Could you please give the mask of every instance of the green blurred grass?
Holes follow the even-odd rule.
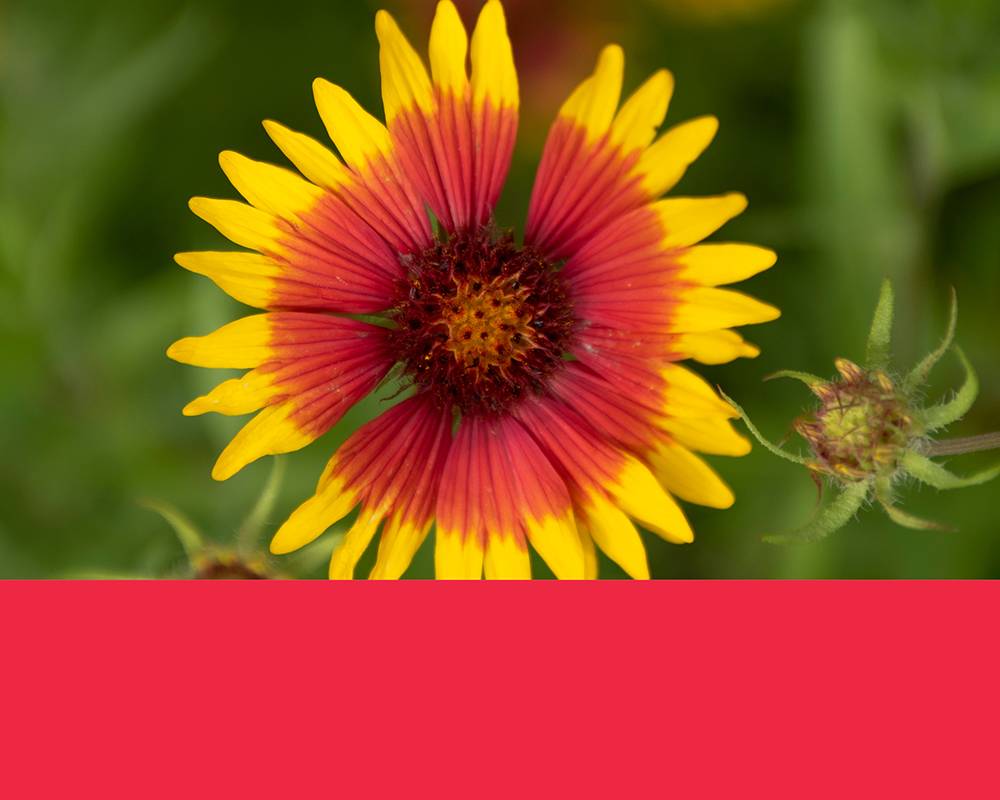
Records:
[[[0,519],[0,577],[54,577],[97,572],[160,575],[177,573],[184,555],[163,521],[135,503],[149,495],[177,505],[221,542],[230,539],[266,478],[267,464],[253,465],[224,485],[209,479],[211,463],[240,420],[180,417],[181,405],[222,377],[171,363],[163,355],[166,344],[182,335],[207,332],[241,311],[210,284],[172,265],[174,251],[219,246],[219,238],[185,209],[191,194],[233,196],[214,160],[219,149],[234,148],[258,158],[278,160],[258,121],[270,117],[318,135],[322,129],[311,103],[310,82],[318,74],[344,84],[371,109],[379,109],[377,55],[370,4],[363,3],[127,2],[95,0],[86,4],[42,1],[0,8]],[[714,112],[723,122],[719,138],[678,188],[688,194],[745,190],[752,205],[724,234],[777,248],[780,264],[746,288],[783,308],[782,320],[745,333],[765,349],[759,360],[703,369],[778,438],[809,400],[794,385],[761,384],[763,374],[785,367],[828,373],[834,356],[858,357],[881,277],[893,277],[900,300],[896,350],[904,365],[926,350],[943,330],[947,286],[956,286],[960,301],[959,340],[980,371],[983,387],[977,410],[952,432],[959,436],[998,428],[997,313],[1000,290],[1000,10],[992,1],[803,2],[706,26],[668,12],[669,0],[634,0],[607,8],[595,3],[510,4],[524,94],[541,93],[522,123],[518,152],[499,211],[501,224],[520,226],[542,137],[558,100],[582,77],[599,41],[613,37],[626,46],[630,86],[661,65],[674,71],[678,85],[668,121]],[[895,528],[874,510],[825,543],[782,549],[760,544],[760,533],[792,527],[810,514],[816,492],[807,475],[757,449],[745,459],[713,461],[737,491],[737,505],[727,512],[690,509],[699,540],[685,548],[647,538],[654,575],[664,577],[996,577],[1000,572],[1000,543],[993,486],[943,494],[913,488],[905,501],[914,512],[956,523],[958,534],[916,533]],[[332,448],[379,404],[372,399],[317,444],[291,457],[274,524],[309,492]],[[431,2],[385,3],[409,21],[414,40],[427,33]],[[410,574],[430,576],[432,556],[425,546]],[[959,377],[950,362],[939,373],[942,392]],[[971,456],[951,464],[970,471],[989,459]]]

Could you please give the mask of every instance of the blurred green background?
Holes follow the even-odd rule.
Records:
[[[189,195],[235,196],[215,163],[218,151],[232,147],[258,159],[282,161],[258,122],[271,117],[318,136],[323,130],[311,102],[310,82],[321,75],[344,85],[372,110],[380,109],[373,2],[122,1],[21,0],[0,7],[0,577],[163,576],[186,574],[184,552],[164,520],[136,502],[147,497],[175,505],[220,543],[230,541],[267,479],[269,465],[260,461],[222,485],[208,477],[214,458],[243,419],[181,417],[183,403],[227,376],[169,362],[165,345],[183,335],[205,333],[244,311],[209,283],[173,265],[175,251],[218,248],[223,240],[185,208]],[[784,309],[780,321],[744,332],[764,349],[759,359],[701,370],[740,401],[770,436],[778,440],[811,400],[797,383],[761,383],[762,375],[784,367],[828,374],[837,355],[859,359],[880,279],[893,277],[898,295],[896,354],[901,367],[921,356],[943,333],[949,285],[957,287],[960,307],[958,339],[979,371],[983,389],[976,409],[949,434],[965,435],[999,429],[1000,183],[1000,4],[992,0],[870,0],[862,2],[641,0],[507,3],[525,106],[515,162],[497,215],[519,231],[544,134],[561,100],[589,70],[600,44],[617,40],[627,48],[627,88],[663,65],[675,72],[677,87],[668,123],[711,112],[721,118],[720,136],[676,190],[687,195],[743,190],[751,207],[722,237],[771,245],[780,263],[745,288]],[[874,508],[822,544],[780,548],[760,543],[760,534],[793,528],[811,514],[817,493],[807,474],[757,448],[745,459],[712,459],[739,498],[728,512],[688,508],[699,538],[680,548],[645,537],[656,577],[998,577],[1000,564],[996,484],[950,493],[903,487],[906,509],[958,525],[958,533],[913,532],[894,527]],[[371,401],[316,444],[291,457],[265,535],[307,494],[336,443],[377,407]],[[385,1],[422,48],[434,9],[431,0]],[[944,360],[933,385],[942,393],[961,378],[953,358]],[[429,577],[433,552],[425,544],[409,575]],[[989,464],[989,454],[950,460],[958,472]],[[319,558],[296,564],[307,576],[324,574]],[[468,25],[476,4],[461,5]],[[621,575],[606,561],[601,574]]]

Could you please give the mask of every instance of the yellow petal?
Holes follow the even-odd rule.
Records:
[[[602,551],[625,571],[630,577],[638,579],[649,579],[649,572],[645,549],[638,532],[627,515],[604,496],[595,494],[586,503],[583,510],[586,528]]]
[[[581,519],[577,519],[577,531],[580,538],[584,559],[584,578],[587,580],[594,580],[598,578],[598,560],[594,541],[586,527],[585,521]]]
[[[272,260],[261,254],[237,251],[227,252],[188,252],[175,254],[176,263],[192,272],[208,277],[225,292],[238,301],[259,308],[267,308],[273,299],[274,279],[281,275],[281,268]]]
[[[681,509],[657,481],[649,469],[632,457],[627,457],[624,467],[615,484],[605,487],[628,515],[666,540],[675,543],[688,543],[693,541],[694,535]]]
[[[496,107],[504,106],[517,108],[519,103],[518,83],[511,45],[507,34],[506,23],[502,6],[498,0],[488,0],[482,8],[472,36],[471,47],[471,58],[472,72],[471,85],[474,102],[479,106],[488,99]]]
[[[303,547],[316,539],[330,527],[349,513],[357,503],[357,497],[354,491],[347,488],[341,478],[337,477],[327,481],[321,489],[298,507],[276,532],[270,544],[270,552],[274,554],[285,554]]]
[[[346,90],[323,79],[316,79],[313,84],[315,102],[327,132],[346,163],[353,169],[360,172],[377,156],[389,156],[392,148],[390,136],[384,125],[362,108]]]
[[[467,536],[459,532],[447,532],[438,528],[435,546],[435,572],[438,579],[454,580],[458,579],[475,580],[482,578],[484,553],[479,541],[473,536]]]
[[[714,286],[742,281],[771,267],[776,261],[776,254],[770,249],[747,244],[713,244],[700,244],[678,253],[676,260],[681,267],[680,278],[705,286]]]
[[[745,196],[739,193],[730,193],[725,195],[706,197],[682,197],[660,200],[652,205],[653,210],[658,214],[666,232],[662,245],[667,248],[686,247],[697,243],[720,228],[728,221],[741,213],[748,206]]]
[[[667,364],[661,368],[661,374],[668,384],[664,400],[665,410],[673,416],[712,416],[735,417],[738,413],[719,396],[705,380],[690,370],[677,364]]]
[[[328,577],[332,580],[348,580],[353,578],[354,570],[358,561],[371,541],[384,515],[378,511],[362,508],[355,522],[332,553],[328,573]]]
[[[714,508],[729,508],[735,499],[731,490],[703,460],[681,445],[670,442],[661,442],[649,456],[649,460],[656,478],[670,492],[683,500]]]
[[[270,406],[261,411],[242,428],[220,455],[212,471],[212,477],[216,480],[226,480],[248,464],[266,455],[273,455],[295,451],[312,442],[317,436],[299,428],[292,418],[294,406],[285,404]]]
[[[238,201],[232,200],[196,197],[189,200],[189,206],[195,214],[210,224],[231,241],[241,246],[263,252],[273,252],[277,250],[276,242],[282,235],[277,219],[270,214]]]
[[[205,336],[184,338],[173,343],[167,350],[168,357],[181,363],[204,367],[231,368],[256,368],[274,356],[271,344],[271,319],[269,314],[258,314],[236,320]]]
[[[182,413],[186,416],[193,416],[211,412],[227,415],[241,415],[251,413],[263,407],[282,390],[273,383],[273,373],[253,370],[240,378],[228,380],[218,385],[206,395],[197,398],[186,405]]]
[[[324,191],[291,171],[277,166],[253,160],[232,151],[223,151],[219,157],[220,165],[235,188],[253,206],[276,217],[290,221],[299,220],[305,212],[315,207],[318,200],[323,197]]]
[[[671,331],[697,333],[744,325],[761,323],[773,320],[780,316],[780,311],[775,307],[738,292],[730,290],[707,287],[693,287],[680,291],[681,301],[674,310],[670,325]]]
[[[399,514],[395,514],[384,526],[380,539],[376,563],[370,575],[371,579],[380,579],[395,580],[401,578],[410,565],[415,554],[426,537],[432,523],[417,524],[410,520],[403,519]]]
[[[738,434],[728,420],[720,417],[695,419],[673,418],[659,422],[661,427],[682,444],[694,450],[715,455],[742,456],[751,451],[750,441]]]
[[[443,0],[438,4],[431,30],[429,45],[429,59],[434,83],[443,90],[452,92],[458,96],[462,96],[468,87],[468,79],[466,69],[466,61],[468,50],[468,39],[466,31],[454,4],[449,0]]]
[[[601,50],[594,73],[577,87],[560,109],[559,116],[570,119],[585,129],[587,133],[587,139],[591,141],[605,134],[611,125],[620,97],[623,79],[624,55],[620,45],[610,45]]]
[[[672,188],[680,181],[689,166],[701,155],[711,142],[718,129],[718,120],[710,115],[694,119],[673,127],[668,130],[642,154],[636,168],[637,173],[644,175],[643,186],[651,197],[658,197]]]
[[[576,531],[572,513],[563,517],[547,516],[541,522],[530,518],[525,522],[530,542],[558,579],[583,580],[585,573],[584,556],[579,536]]]
[[[646,148],[653,140],[659,127],[665,117],[674,86],[673,74],[665,70],[660,70],[652,76],[624,103],[614,119],[611,132],[611,141],[620,146],[625,154],[639,148]]]
[[[430,80],[422,61],[393,18],[388,12],[381,10],[376,13],[375,27],[380,46],[380,63],[383,101],[387,123],[391,123],[400,112],[417,106],[428,114],[433,111],[434,101]]]
[[[328,149],[311,137],[292,130],[274,121],[266,120],[263,124],[272,141],[308,180],[317,185],[330,189],[337,189],[350,179],[349,172],[340,160]]]
[[[728,330],[717,330],[700,333],[686,333],[679,336],[674,346],[677,352],[704,364],[712,365],[726,363],[740,357],[755,358],[760,352],[759,348],[745,341],[738,333]]]
[[[486,579],[523,580],[531,579],[530,559],[526,546],[520,543],[511,535],[492,534],[488,536],[486,552],[482,563]]]

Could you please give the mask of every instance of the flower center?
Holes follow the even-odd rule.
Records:
[[[421,253],[403,257],[408,277],[398,285],[393,314],[398,326],[393,335],[393,345],[406,375],[419,387],[434,394],[442,406],[456,406],[464,414],[501,412],[528,392],[541,392],[549,375],[561,365],[573,331],[574,318],[558,269],[530,247],[518,248],[509,235],[498,237],[489,228],[459,233]]]
[[[867,479],[885,470],[894,470],[897,458],[914,434],[913,419],[889,378],[882,373],[869,373],[846,361],[838,360],[838,367],[843,377],[839,382],[826,384],[821,390],[821,405],[812,418],[799,420],[795,428],[809,443],[817,459],[832,473],[853,480]]]

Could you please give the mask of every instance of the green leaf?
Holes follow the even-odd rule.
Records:
[[[765,542],[773,544],[782,544],[819,541],[847,524],[855,515],[868,496],[871,486],[871,481],[861,481],[850,484],[828,505],[819,512],[806,526],[790,533],[769,535],[762,538]]]
[[[870,369],[885,370],[889,365],[894,298],[891,283],[886,278],[882,283],[878,302],[874,314],[866,346],[866,366]]]
[[[927,431],[932,431],[947,426],[961,418],[970,410],[978,394],[979,383],[974,369],[962,350],[956,346],[955,352],[962,364],[965,371],[965,381],[952,400],[926,409],[922,412],[922,420]]]
[[[160,515],[173,529],[189,558],[193,557],[203,549],[203,536],[193,523],[181,512],[173,506],[167,503],[153,499],[143,499],[139,501],[139,505]]]
[[[945,335],[940,345],[917,364],[904,380],[902,388],[905,394],[909,394],[923,385],[931,370],[949,349],[953,341],[957,323],[957,295],[952,287],[951,294],[949,320]]]
[[[935,488],[943,490],[961,488],[982,484],[1000,475],[1000,464],[966,477],[957,476],[939,464],[913,451],[907,451],[901,461],[901,465],[906,472],[915,478]]]
[[[797,464],[807,466],[808,462],[805,458],[787,452],[763,437],[759,431],[749,418],[744,410],[720,389],[719,390],[720,394],[725,401],[732,405],[740,416],[750,432],[758,442],[775,455]]]
[[[810,387],[817,384],[822,384],[828,382],[823,379],[810,373],[792,370],[781,370],[765,376],[763,380],[767,381],[779,378],[789,378],[800,381]]]
[[[261,532],[273,510],[278,495],[285,471],[285,461],[279,457],[275,457],[269,477],[256,503],[242,524],[237,534],[237,543],[240,550],[253,552],[259,549],[259,541]]]

